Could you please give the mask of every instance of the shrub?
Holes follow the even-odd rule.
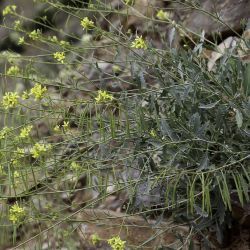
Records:
[[[0,132],[0,169],[2,206],[1,221],[6,224],[4,231],[20,229],[20,225],[44,224],[45,230],[38,232],[37,236],[65,221],[75,222],[74,216],[87,208],[95,208],[110,195],[125,191],[128,197],[125,210],[126,214],[142,214],[147,218],[160,217],[169,212],[179,221],[190,223],[194,235],[211,226],[217,225],[218,232],[232,222],[228,218],[232,210],[232,194],[236,193],[241,205],[249,201],[249,129],[250,123],[249,76],[249,64],[242,62],[240,58],[235,56],[236,49],[227,52],[211,72],[207,70],[207,62],[202,51],[207,45],[202,35],[195,34],[195,45],[176,49],[171,46],[176,32],[186,33],[185,27],[171,20],[169,12],[156,8],[152,17],[141,14],[140,18],[148,21],[148,35],[125,31],[111,22],[107,14],[117,13],[116,19],[130,16],[135,1],[125,1],[114,8],[104,1],[90,1],[88,6],[75,7],[60,1],[45,0],[34,4],[50,13],[57,12],[65,18],[65,26],[62,31],[53,23],[56,19],[47,20],[46,15],[30,20],[19,14],[21,6],[6,6],[3,15],[15,19],[7,28],[19,33],[17,44],[26,48],[33,48],[32,55],[0,54],[5,64],[11,65],[6,74],[2,73],[3,84],[1,110],[4,128]],[[83,200],[74,213],[74,192],[79,192],[81,180],[85,180],[83,189],[98,193],[96,198],[91,192],[91,199]],[[160,38],[157,28],[161,23],[171,28],[170,47],[165,38]],[[108,240],[113,249],[123,249],[125,243],[118,235]],[[14,222],[18,220],[14,210],[27,219],[18,226]],[[69,32],[68,22],[74,26],[80,33]],[[109,29],[102,28],[101,17],[109,23]],[[157,36],[161,44],[156,48],[152,36]]]

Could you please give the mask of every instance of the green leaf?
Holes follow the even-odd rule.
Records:
[[[174,132],[170,127],[166,120],[163,118],[161,118],[161,128],[160,128],[162,133],[164,136],[168,136],[172,141],[177,141],[178,139],[178,138]]]

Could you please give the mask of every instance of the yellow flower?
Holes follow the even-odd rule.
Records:
[[[70,46],[70,43],[66,41],[62,40],[59,42],[59,44],[60,46],[65,47]]]
[[[19,175],[18,171],[14,171],[14,178],[19,178],[20,177],[20,173]]]
[[[8,75],[17,75],[20,71],[19,67],[17,66],[12,66],[8,69],[7,74]]]
[[[106,91],[100,90],[99,89],[98,94],[96,98],[95,97],[96,103],[100,103],[104,102],[111,101],[114,99],[112,95],[107,93]]]
[[[69,122],[64,121],[62,126],[65,132],[66,131],[69,129]]]
[[[3,16],[5,16],[9,14],[14,14],[17,7],[16,5],[9,5],[7,6],[6,6],[2,13]]]
[[[57,124],[54,128],[55,133],[56,132],[60,132],[60,126],[58,125]]]
[[[16,152],[18,156],[19,155],[20,157],[20,155],[23,156],[25,152],[26,151],[22,148],[20,148],[18,147]]]
[[[100,238],[96,233],[92,235],[91,236],[91,241],[93,245],[95,245],[99,243],[101,239]]]
[[[38,143],[36,143],[30,151],[32,155],[32,157],[36,159],[38,158],[49,150],[51,149],[51,145],[47,145]]]
[[[14,23],[14,29],[16,30],[20,30],[21,28],[21,21],[20,20],[16,20]]]
[[[143,49],[147,49],[147,45],[145,41],[143,40],[142,36],[139,37],[138,35],[132,43],[131,46],[132,48]]]
[[[125,245],[126,241],[122,241],[120,238],[120,236],[116,236],[108,240],[108,244],[112,247],[113,250],[123,250],[125,249]]]
[[[39,39],[41,35],[41,32],[38,28],[37,30],[33,30],[29,35],[29,37],[33,40],[38,40]]]
[[[37,100],[41,100],[44,96],[45,92],[46,94],[47,89],[46,87],[42,87],[42,85],[37,83],[30,91],[30,93],[34,95],[36,101]]]
[[[69,122],[64,121],[63,124],[64,125],[59,126],[61,125],[57,125],[54,127],[54,131],[58,133],[58,131],[59,133],[61,129],[63,129],[65,133],[69,128]]]
[[[54,59],[55,59],[61,63],[64,63],[65,56],[65,52],[55,52],[53,55]]]
[[[19,137],[23,139],[29,137],[29,135],[33,126],[31,125],[29,125],[21,129]]]
[[[74,161],[73,161],[70,166],[70,169],[73,171],[79,171],[79,170],[81,167],[79,164]]]
[[[23,45],[25,41],[24,37],[20,37],[18,41],[18,45]]]
[[[30,96],[29,95],[28,91],[24,91],[22,94],[21,98],[24,100],[29,99]]]
[[[66,41],[61,40],[60,42],[56,36],[51,36],[53,37],[48,37],[48,40],[54,43],[58,44],[63,47],[71,45],[70,44],[70,43]]]
[[[81,26],[83,27],[83,31],[85,28],[87,30],[95,27],[94,22],[87,17],[83,18],[81,21]]]
[[[159,10],[156,15],[156,17],[160,20],[169,20],[170,15],[169,12],[163,11],[164,10]]]
[[[155,130],[153,129],[151,129],[150,132],[150,134],[152,137],[156,137],[157,135]]]
[[[12,108],[14,108],[18,103],[18,99],[19,97],[17,92],[8,92],[3,96],[2,105],[3,105],[5,109]]]
[[[9,211],[9,220],[11,221],[15,224],[19,222],[24,219],[24,218],[26,214],[25,209],[21,207],[16,203],[16,204],[11,207]]]
[[[58,38],[55,36],[51,36],[53,37],[48,37],[49,40],[54,43],[58,43]]]

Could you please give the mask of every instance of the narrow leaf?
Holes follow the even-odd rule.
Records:
[[[205,104],[200,104],[199,107],[201,109],[211,109],[215,107],[220,101],[221,100],[214,102],[215,103]]]

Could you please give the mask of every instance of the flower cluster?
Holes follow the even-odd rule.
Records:
[[[47,145],[38,143],[36,143],[31,149],[30,151],[32,155],[32,157],[36,159],[38,158],[49,150],[51,149],[51,145]]]
[[[19,96],[17,92],[7,92],[3,97],[2,104],[5,109],[12,108],[13,108],[18,104],[18,100]]]
[[[125,249],[125,245],[126,241],[122,241],[120,238],[120,236],[116,236],[108,240],[109,245],[111,246],[113,250],[123,250]]]
[[[95,97],[96,103],[101,103],[109,101],[112,101],[114,98],[112,95],[107,93],[107,91],[100,90],[99,89],[98,94],[96,98]]]
[[[46,87],[42,87],[42,85],[37,83],[30,91],[30,94],[34,95],[36,101],[37,100],[41,100],[44,96],[45,92],[46,94],[47,89]]]
[[[71,46],[70,45],[70,43],[66,41],[62,40],[60,42],[59,40],[59,45],[63,47]]]
[[[58,43],[58,39],[57,36],[51,36],[53,37],[49,36],[48,39],[50,41],[53,43]]]
[[[10,208],[9,213],[9,220],[13,222],[15,224],[19,222],[24,218],[26,214],[25,209],[21,207],[16,203],[17,204],[15,204]]]
[[[142,37],[142,36],[139,37],[138,35],[132,43],[131,46],[132,48],[141,49],[147,49],[147,45],[143,38]]]
[[[14,23],[14,29],[18,31],[19,29],[20,31],[22,27],[21,22],[20,20],[16,20]]]
[[[39,39],[41,35],[41,32],[38,28],[37,30],[33,30],[33,31],[29,33],[29,38],[31,38],[33,40],[38,40]]]
[[[44,96],[47,91],[47,88],[42,86],[41,84],[35,84],[35,86],[30,90],[30,94],[26,91],[24,91],[22,95],[22,99],[28,99],[30,95],[33,95],[35,98],[35,100],[41,100]],[[19,96],[17,92],[7,92],[3,97],[2,104],[5,109],[12,108],[16,107],[18,103]]]
[[[18,45],[23,45],[25,41],[24,37],[20,37],[18,41]]]
[[[60,42],[56,36],[51,36],[53,37],[48,37],[48,40],[54,43],[58,44],[63,47],[69,46],[71,44],[69,42],[62,40]]]
[[[81,21],[81,27],[82,25],[84,31],[84,29],[87,30],[91,29],[95,27],[94,22],[87,17],[83,18]]]
[[[65,132],[69,129],[69,121],[65,122],[67,121],[64,121],[62,127]]]
[[[23,91],[21,98],[24,100],[29,99],[30,95],[28,91]]]
[[[63,63],[64,63],[65,56],[65,52],[56,52],[53,54],[54,60],[55,58],[58,62]]]
[[[8,69],[7,74],[8,75],[17,75],[20,71],[19,67],[17,66],[12,66]]]
[[[79,170],[81,167],[79,164],[74,161],[73,161],[70,166],[70,169],[73,171],[77,171],[75,172],[79,171]]]
[[[22,148],[17,147],[16,154],[20,156],[21,155],[22,157],[25,153],[25,150]]]
[[[164,10],[159,10],[156,15],[156,17],[160,20],[164,20],[162,21],[166,20],[169,20],[170,16],[169,12],[163,11]]]
[[[149,134],[150,134],[151,137],[156,137],[157,135],[155,130],[153,129],[151,129]]]
[[[2,13],[3,16],[5,16],[9,14],[14,14],[17,7],[16,5],[9,5],[7,6],[6,6]]]
[[[66,122],[65,120],[63,123],[63,125],[59,126],[61,125],[57,125],[54,127],[54,131],[56,132],[60,132],[61,129],[65,130],[64,131],[64,133],[65,131],[66,133],[69,128],[69,121]]]
[[[25,138],[29,137],[29,135],[33,126],[31,125],[29,125],[21,129],[20,133],[19,138],[25,139]]]

